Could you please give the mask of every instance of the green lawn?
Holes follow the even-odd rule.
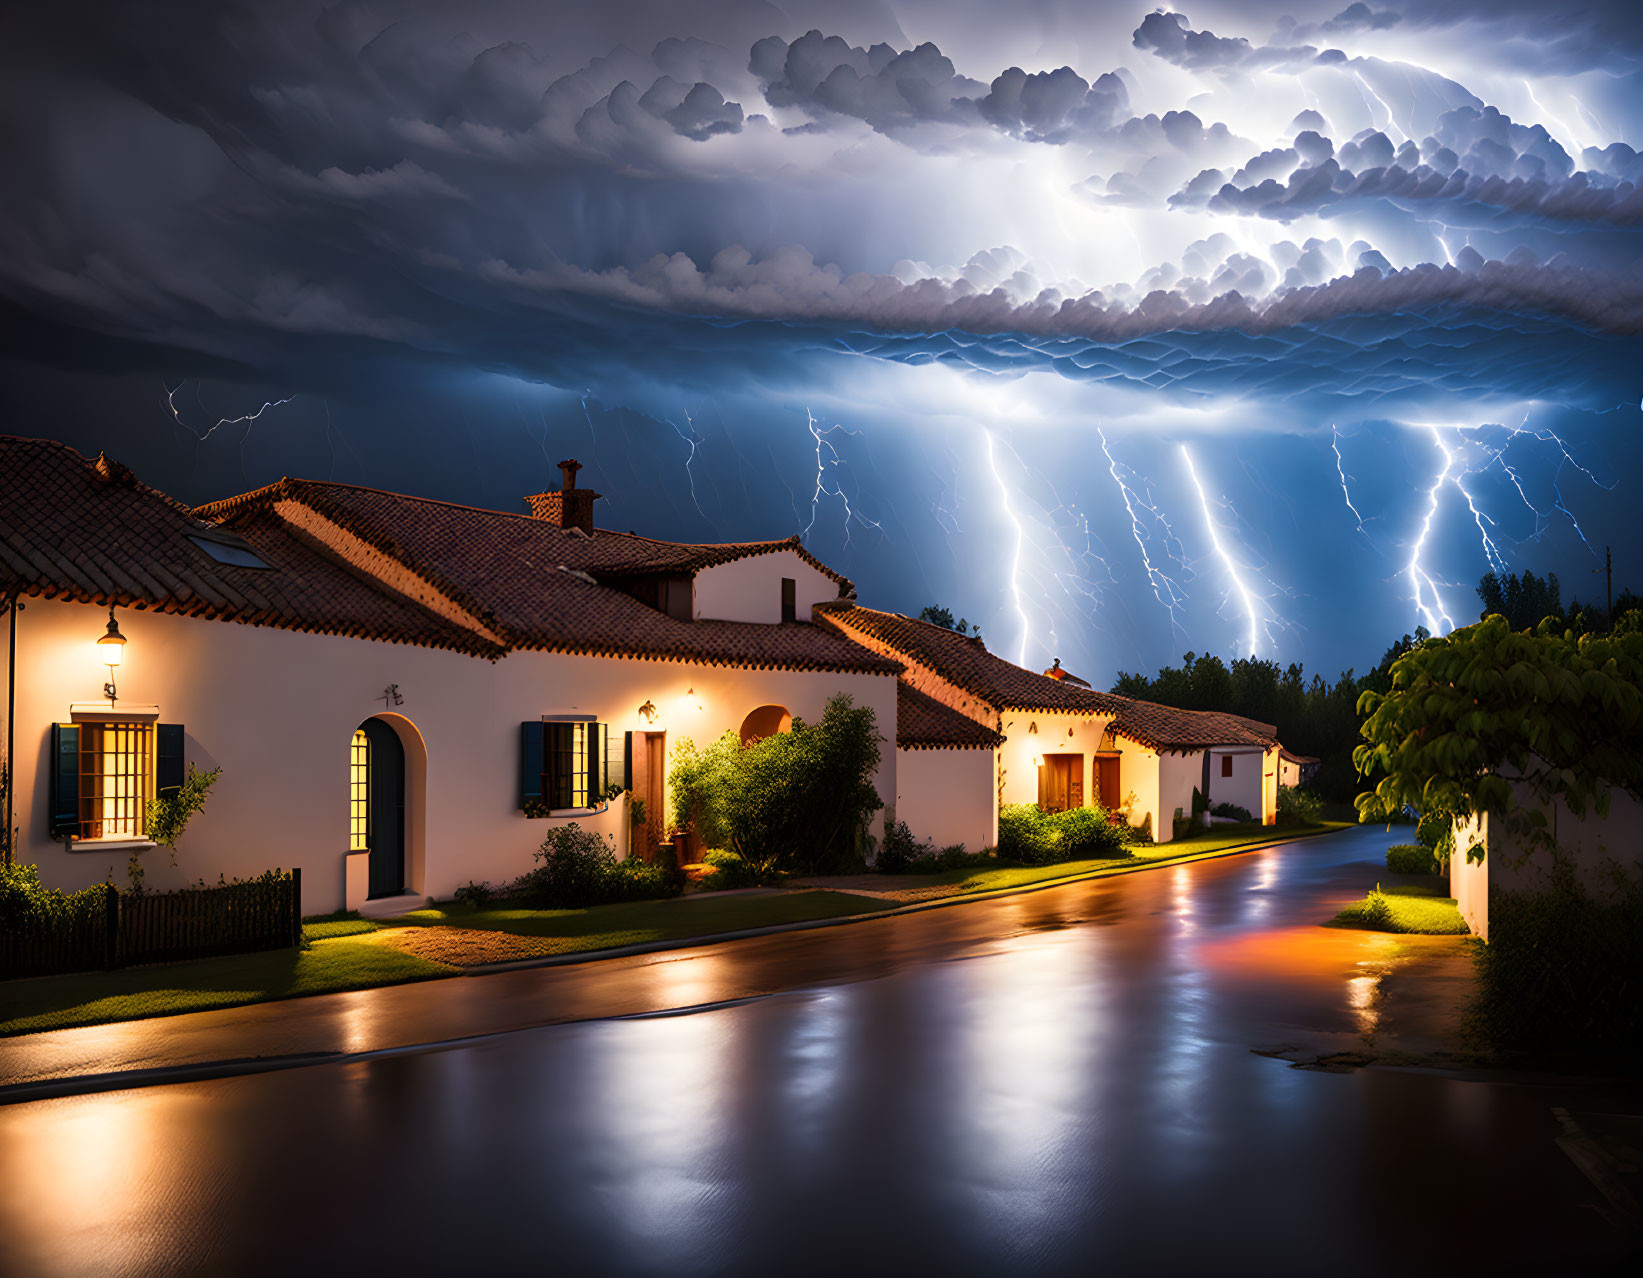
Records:
[[[1469,930],[1453,899],[1441,895],[1441,888],[1416,885],[1385,887],[1376,886],[1365,898],[1346,907],[1328,925],[1406,934],[1465,935]]]
[[[587,951],[666,940],[686,939],[773,925],[865,914],[892,907],[893,903],[845,893],[812,891],[774,895],[737,895],[708,893],[676,899],[640,901],[570,910],[475,909],[452,903],[395,918],[394,925],[481,929],[555,940],[554,953]]]
[[[373,942],[341,937],[316,941],[307,951],[291,949],[128,969],[11,981],[0,984],[0,1036],[225,1007],[292,997],[393,984],[453,975],[456,970]]]
[[[1253,822],[1218,826],[1163,844],[1134,845],[1131,856],[1070,861],[1041,866],[1003,866],[991,869],[961,868],[924,875],[884,875],[884,888],[954,887],[954,894],[1009,889],[1083,874],[1143,865],[1147,863],[1204,857],[1255,843],[1263,843],[1346,828],[1351,822],[1329,822],[1300,826],[1269,827]]]

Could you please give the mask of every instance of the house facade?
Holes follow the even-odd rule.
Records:
[[[564,463],[561,489],[526,498],[530,513],[497,512],[349,485],[290,480],[193,510],[148,487],[121,465],[46,441],[0,438],[0,605],[13,604],[1,639],[16,686],[5,721],[15,853],[59,889],[124,880],[134,857],[150,889],[301,866],[308,912],[361,907],[387,912],[523,873],[549,829],[573,821],[606,837],[615,855],[650,854],[671,827],[666,776],[677,743],[736,733],[746,742],[816,717],[841,692],[872,709],[888,742],[875,782],[885,811],[939,844],[993,845],[999,802],[1103,803],[1167,840],[1195,785],[1273,818],[1277,744],[1242,721],[1151,706],[1023,671],[955,633],[859,607],[850,582],[808,554],[797,539],[717,545],[674,544],[596,527],[597,493],[578,486],[575,463]],[[190,767],[222,773],[173,856],[147,839],[146,799],[181,782]]]
[[[924,696],[1000,735],[991,758],[998,805],[1034,803],[1051,810],[1096,805],[1118,813],[1160,842],[1173,840],[1177,813],[1191,817],[1195,788],[1212,804],[1235,802],[1269,825],[1275,823],[1280,746],[1271,727],[1227,714],[1186,711],[1094,690],[1082,681],[1033,673],[988,652],[980,640],[929,623],[866,608],[847,598],[817,604],[816,617],[841,635],[904,666],[901,681]]]

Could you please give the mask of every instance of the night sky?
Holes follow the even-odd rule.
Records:
[[[1184,12],[1069,0],[443,2],[109,5],[56,1],[12,8],[0,54],[6,181],[0,188],[0,430],[106,450],[185,502],[215,499],[295,473],[514,510],[578,456],[605,526],[687,541],[803,536],[873,606],[912,612],[937,601],[980,625],[991,649],[1034,666],[1062,663],[1098,683],[1196,650],[1362,670],[1418,622],[1438,631],[1476,619],[1475,580],[1491,567],[1558,572],[1567,595],[1602,598],[1601,547],[1613,542],[1619,585],[1641,587],[1643,448],[1643,5],[1537,1],[1196,3]]]

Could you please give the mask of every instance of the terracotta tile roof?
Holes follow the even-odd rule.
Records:
[[[1111,715],[1124,699],[1073,685],[1026,670],[987,651],[979,639],[898,614],[883,612],[844,602],[831,602],[818,606],[817,615],[849,632],[857,632],[931,669],[943,679],[999,709],[1082,712]]]
[[[0,436],[0,590],[105,605],[130,606],[177,614],[447,648],[490,658],[502,653],[496,645],[364,579],[328,554],[284,527],[253,520],[235,531],[268,568],[221,564],[192,537],[219,544],[236,541],[171,498],[139,481],[127,468],[102,456],[91,461],[59,442]]]
[[[1282,758],[1286,761],[1297,764],[1309,764],[1322,762],[1319,757],[1302,755],[1294,752],[1284,747],[1280,752]]]
[[[392,541],[395,553],[409,564],[443,562],[457,578],[474,575],[465,569],[476,561],[503,556],[522,568],[565,565],[599,577],[692,572],[756,555],[790,550],[840,585],[844,595],[854,591],[850,581],[807,553],[797,536],[774,541],[710,544],[674,543],[599,528],[589,535],[532,514],[503,512],[354,485],[286,478],[268,487],[198,508],[203,518],[222,519],[247,506],[286,500],[301,501],[374,545]]]
[[[1026,670],[988,652],[979,640],[921,621],[840,601],[818,606],[817,615],[840,626],[845,633],[858,633],[931,670],[950,683],[1000,709],[1112,715],[1111,730],[1150,749],[1166,751],[1217,745],[1268,745],[1275,741],[1257,729],[1271,728],[1225,713],[1184,710],[1079,686]]]
[[[411,576],[405,588],[423,597],[414,583],[425,583],[428,604],[449,616],[466,617],[506,647],[604,656],[693,661],[725,666],[895,674],[902,665],[808,622],[767,625],[722,621],[679,621],[601,582],[600,578],[689,570],[781,549],[803,550],[795,540],[715,546],[684,545],[598,530],[591,536],[537,518],[339,484],[285,479],[267,488],[199,508],[200,514],[236,531],[248,520],[269,517],[297,520],[305,510],[325,521],[326,530],[308,529],[323,538],[340,529],[362,555],[385,556]]]
[[[898,680],[896,744],[898,748],[937,749],[996,748],[1004,739],[1001,734]]]

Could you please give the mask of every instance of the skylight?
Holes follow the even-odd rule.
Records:
[[[272,565],[268,564],[255,553],[248,544],[237,538],[230,539],[221,535],[209,537],[189,533],[187,538],[219,563],[227,565],[260,569],[271,569]]]

